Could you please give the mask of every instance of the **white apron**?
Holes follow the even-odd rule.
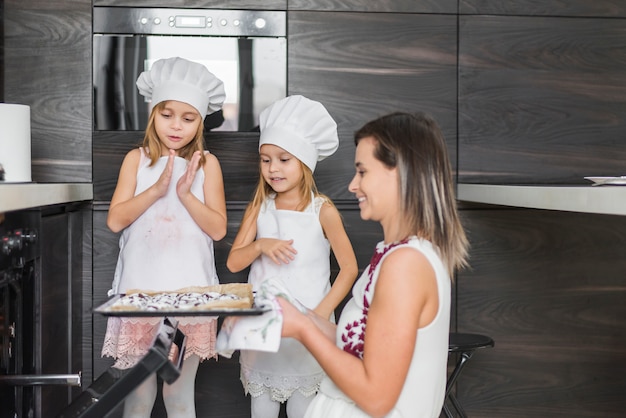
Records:
[[[270,258],[263,255],[251,264],[249,278],[254,290],[258,289],[263,280],[274,277],[280,278],[284,282],[292,296],[309,308],[314,309],[330,290],[330,245],[323,232],[319,219],[319,213],[324,200],[318,197],[302,212],[276,209],[273,196],[263,204],[257,219],[257,238],[276,238],[284,240],[293,239],[293,246],[298,252],[289,264],[276,265]],[[306,396],[316,393],[324,373],[318,363],[300,343],[290,338],[282,338],[278,353],[271,353],[258,351],[242,350],[240,355],[241,375],[245,390],[253,396],[258,396],[268,389],[275,401],[283,402],[297,389]]]
[[[119,242],[120,250],[112,288],[108,294],[124,293],[129,289],[139,289],[163,291],[176,289],[189,286],[202,286],[218,284],[214,258],[213,240],[197,225],[180,201],[176,193],[176,183],[186,170],[188,161],[180,157],[175,157],[173,175],[167,194],[158,200],[135,221],[122,232]],[[150,161],[143,149],[137,176],[136,196],[154,184],[165,169],[168,157],[162,157],[151,167],[147,166]],[[191,188],[192,193],[204,203],[204,171],[199,169]]]

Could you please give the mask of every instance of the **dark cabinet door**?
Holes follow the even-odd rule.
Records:
[[[89,231],[90,212],[83,210],[69,206],[42,210],[39,237],[41,254],[35,305],[35,313],[38,344],[34,345],[38,372],[44,375],[65,374],[77,375],[80,371],[85,386],[90,383],[92,373],[88,354],[92,351],[91,341],[86,345],[83,340],[85,336],[91,340],[91,334],[87,329],[91,327],[91,321],[88,313],[90,306],[83,302],[83,290],[89,290],[91,286],[83,286],[83,270],[84,266],[83,233]],[[40,386],[40,416],[54,416],[70,403],[73,397],[80,393],[80,387],[55,384]]]
[[[71,343],[71,287],[69,265],[69,216],[65,213],[42,217],[40,236],[41,249],[40,302],[40,326],[41,374],[64,374],[73,373],[70,369]],[[41,409],[45,416],[54,416],[69,402],[71,394],[69,386],[41,386]]]

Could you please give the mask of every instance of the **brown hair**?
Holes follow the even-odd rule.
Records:
[[[467,265],[468,249],[468,242],[457,211],[454,183],[446,145],[444,137],[436,121],[430,116],[421,112],[412,114],[397,112],[379,118],[366,124],[355,133],[355,145],[364,137],[373,137],[376,142],[374,157],[390,168],[397,167],[402,218],[398,220],[406,231],[406,236],[415,235],[428,240],[438,247],[441,256],[450,273],[459,268]]]

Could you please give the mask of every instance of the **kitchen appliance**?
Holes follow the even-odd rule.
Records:
[[[146,126],[150,108],[134,85],[141,71],[148,70],[155,60],[177,56],[201,63],[225,83],[226,99],[222,110],[205,118],[205,128],[217,131],[255,131],[259,112],[275,101],[285,97],[287,76],[286,13],[282,11],[103,7],[93,7],[93,58],[94,130],[142,131]]]
[[[41,385],[80,386],[80,374],[42,374],[42,355],[41,324],[39,316],[41,291],[38,279],[38,268],[39,256],[38,235],[40,215],[35,211],[19,211],[15,212],[0,213],[0,406],[0,418],[16,418],[41,416]]]
[[[166,382],[171,384],[179,377],[185,352],[186,338],[182,332],[177,329],[178,323],[174,318],[163,318],[150,350],[135,366],[127,370],[122,370],[111,367],[97,379],[68,406],[56,418],[99,418],[105,416],[122,402],[130,393],[154,372]]]

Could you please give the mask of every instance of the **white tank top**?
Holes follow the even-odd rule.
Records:
[[[172,179],[167,194],[158,200],[121,233],[119,244],[120,250],[112,288],[108,294],[124,293],[129,289],[140,289],[161,291],[172,290],[188,286],[205,286],[219,283],[215,267],[213,241],[195,222],[180,201],[176,192],[176,183],[186,170],[188,161],[180,157],[175,157]],[[136,196],[155,183],[165,168],[168,157],[161,157],[153,166],[149,168],[150,159],[142,150],[137,176]],[[192,192],[200,201],[204,202],[204,171],[200,168],[191,187]]]
[[[377,246],[376,251],[383,256],[374,271],[371,285],[367,267],[355,284],[352,293],[353,297],[346,305],[338,321],[337,330],[337,345],[344,350],[345,341],[342,337],[349,324],[360,323],[364,310],[364,297],[371,301],[373,297],[382,261],[390,253],[401,247],[412,247],[426,256],[435,272],[437,282],[439,305],[438,312],[431,323],[418,331],[413,355],[409,370],[397,403],[386,418],[439,418],[444,400],[447,373],[449,329],[451,298],[451,284],[450,277],[436,250],[429,241],[413,237],[406,243],[390,248],[381,241]],[[358,418],[369,417],[326,376],[321,384],[320,392],[307,411],[306,418]]]

